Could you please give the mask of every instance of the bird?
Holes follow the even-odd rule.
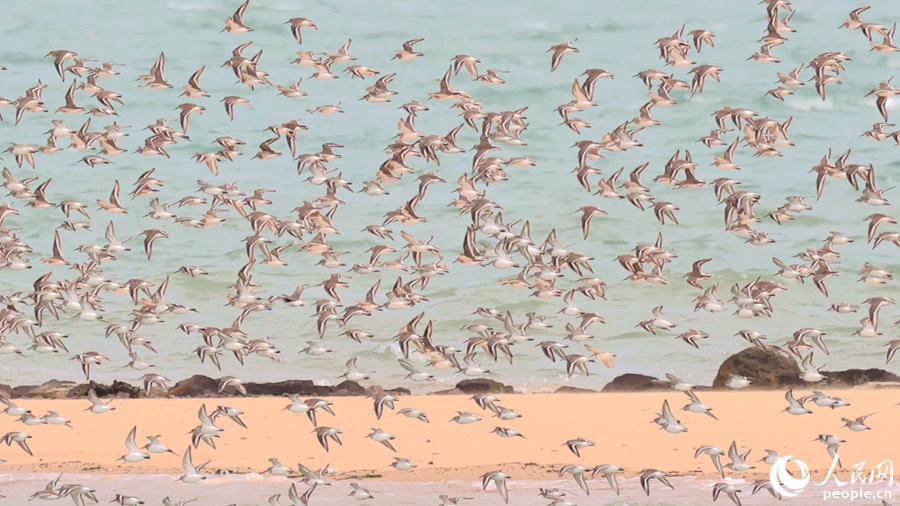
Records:
[[[639,478],[640,484],[648,497],[650,494],[650,479],[656,479],[669,488],[674,490],[674,486],[667,480],[667,473],[655,469],[649,468],[641,471]]]
[[[612,490],[616,492],[616,496],[620,494],[616,476],[618,472],[622,472],[625,470],[619,466],[602,464],[593,468],[591,478],[594,479],[599,474],[603,474],[606,478]]]
[[[139,462],[150,458],[150,454],[139,450],[135,440],[137,426],[134,426],[131,430],[126,438],[125,444],[128,451],[125,455],[121,456],[118,460],[122,460],[129,463]]]
[[[787,412],[792,415],[812,414],[812,411],[807,408],[803,405],[806,399],[802,398],[798,400],[794,398],[792,393],[792,389],[788,389],[785,395],[785,400],[789,402],[789,406],[782,411]]]
[[[225,110],[229,118],[232,122],[234,119],[234,107],[237,105],[246,105],[252,109],[252,107],[249,102],[249,100],[238,96],[226,96],[220,101],[224,103]]]
[[[38,402],[6,398],[5,412],[20,424],[75,426],[58,446],[38,435],[37,458],[51,463],[70,441],[89,446],[96,427],[145,426],[153,420],[114,424],[135,414],[121,396],[180,397],[211,385],[218,396],[288,390],[287,414],[256,411],[257,399],[234,398],[209,412],[202,405],[190,441],[225,450],[276,423],[305,412],[325,452],[344,435],[352,452],[358,429],[345,424],[355,401],[331,398],[365,389],[381,427],[366,434],[388,447],[414,445],[417,429],[455,423],[427,435],[436,447],[447,437],[466,437],[484,418],[499,418],[489,442],[516,451],[539,440],[577,455],[568,469],[587,493],[586,462],[606,442],[563,422],[548,437],[530,424],[544,415],[524,400],[514,409],[506,391],[619,384],[613,361],[628,373],[675,372],[647,386],[665,388],[663,408],[653,421],[661,451],[674,449],[680,432],[703,434],[707,423],[753,429],[754,420],[735,422],[727,411],[741,393],[704,394],[706,385],[759,391],[784,410],[753,412],[761,424],[835,422],[817,432],[849,430],[864,438],[877,408],[818,391],[802,396],[791,389],[839,380],[812,356],[833,353],[845,367],[857,367],[881,350],[890,364],[900,344],[891,334],[895,313],[889,256],[900,237],[891,208],[891,150],[900,137],[889,118],[900,92],[882,68],[896,51],[894,21],[871,19],[868,6],[852,10],[841,27],[862,32],[870,47],[830,47],[797,62],[791,16],[803,19],[803,46],[833,46],[833,28],[784,0],[769,0],[739,16],[749,30],[765,9],[765,31],[748,62],[704,25],[678,28],[679,10],[666,10],[623,29],[646,39],[663,18],[677,24],[651,47],[615,52],[623,30],[579,34],[571,22],[558,23],[556,40],[513,36],[516,52],[486,49],[536,12],[525,2],[512,14],[491,17],[477,52],[442,32],[480,23],[419,9],[391,10],[392,40],[362,34],[377,18],[357,15],[349,25],[326,9],[296,9],[287,15],[241,0],[229,6],[181,5],[211,23],[168,23],[160,51],[100,27],[137,25],[112,10],[100,21],[64,4],[42,17],[42,29],[64,37],[84,26],[97,43],[50,47],[46,57],[15,38],[1,69],[15,95],[0,98],[0,112],[8,105],[6,156],[13,156],[0,181],[8,197],[0,206],[0,269],[8,270],[0,295],[0,355],[7,355],[10,387],[18,397],[31,382],[17,367],[51,374],[63,354],[80,365],[88,384],[69,390],[92,416],[77,417],[51,401],[39,415],[25,408]],[[139,450],[133,428],[121,466],[168,460],[170,437],[161,425]],[[500,383],[466,401],[450,396],[439,410],[417,395],[482,387],[486,377]],[[775,378],[743,358],[788,359],[797,356],[796,376]],[[57,480],[34,498],[84,500],[92,497]],[[300,472],[309,490],[289,489],[287,502],[306,503],[327,473]],[[878,77],[852,101],[828,89],[850,86],[862,76]],[[707,485],[736,502],[749,490],[725,479]],[[110,386],[118,361],[145,376]],[[734,472],[755,471],[733,442],[728,452]],[[211,382],[175,382],[203,372],[208,358],[221,373]],[[852,403],[863,410],[836,422],[821,414]],[[662,70],[642,66],[623,82],[620,69],[659,56]],[[167,21],[160,10],[144,9],[138,20],[144,28]],[[594,466],[618,494],[619,466]],[[596,16],[592,5],[576,10],[557,9],[569,21]],[[542,497],[562,506],[578,499],[545,487]],[[692,445],[712,460],[722,478],[721,449]],[[183,482],[207,476],[186,456]],[[360,482],[342,492],[362,501],[374,495]],[[709,19],[736,17],[728,5],[702,11]],[[63,383],[43,386],[26,396],[62,395]],[[407,472],[422,462],[397,457],[391,466]],[[300,50],[288,59],[271,51],[279,42]],[[206,74],[214,45],[225,64]],[[805,181],[816,184],[816,205],[799,189]],[[616,19],[626,4],[602,5],[607,18]],[[504,489],[508,476],[495,474],[482,483]],[[684,424],[670,411],[683,391]],[[666,474],[645,468],[641,487]],[[836,456],[840,437],[825,435],[822,441]],[[733,320],[740,341],[718,335]],[[103,233],[89,214],[110,213]],[[114,502],[137,505],[141,499],[121,492]],[[25,445],[30,436],[10,432],[4,440]],[[744,368],[718,367],[731,354]],[[100,63],[97,46],[120,60]],[[287,174],[286,143],[298,175]],[[627,272],[618,279],[607,268],[616,263]],[[230,55],[217,44],[239,39]],[[719,169],[735,176],[699,179]],[[777,496],[777,484],[753,484]],[[581,57],[605,62],[577,68]],[[211,183],[190,178],[209,169]],[[761,63],[791,63],[773,72]],[[815,108],[806,100],[817,95],[826,102]],[[254,100],[233,85],[249,85]],[[770,106],[751,111],[754,98]],[[263,384],[288,379],[310,383]],[[450,173],[458,183],[444,191]],[[145,255],[134,248],[139,233]],[[217,99],[218,114],[205,111]]]
[[[108,405],[108,403],[104,403],[101,398],[97,395],[95,390],[93,388],[88,391],[88,400],[93,404],[88,408],[84,411],[90,411],[95,414],[102,414],[116,409],[117,408]]]
[[[854,419],[841,418],[841,421],[845,424],[844,426],[851,430],[855,432],[859,432],[872,429],[865,423],[866,419],[875,413],[870,414],[861,416]]]
[[[151,259],[153,251],[153,245],[155,241],[161,238],[169,238],[169,234],[165,231],[160,229],[148,229],[140,234],[145,236],[144,243],[144,250],[149,261]]]
[[[9,447],[14,442],[18,444],[29,456],[33,456],[33,454],[27,443],[27,440],[33,437],[23,432],[9,432],[0,438],[0,443],[5,442]]]
[[[702,454],[709,455],[717,471],[723,479],[725,477],[720,458],[725,452],[717,447],[709,445],[704,445],[696,449],[694,456],[695,459]]]
[[[657,422],[663,430],[669,433],[676,434],[686,432],[688,429],[678,420],[674,416],[671,411],[667,400],[664,400],[662,408],[662,413],[658,415]]]
[[[392,451],[396,452],[390,441],[395,440],[394,436],[388,434],[381,429],[373,428],[371,433],[368,435],[366,437],[371,439],[382,444],[388,448]]]
[[[499,470],[494,471],[490,471],[481,476],[483,490],[486,490],[491,481],[493,481],[497,490],[506,505],[509,503],[507,481],[511,477]]]
[[[720,494],[724,493],[736,504],[740,506],[741,504],[740,500],[737,495],[741,491],[731,484],[727,483],[716,483],[713,487],[713,501],[717,500]]]
[[[225,28],[221,31],[236,34],[242,34],[253,30],[244,24],[243,17],[249,4],[249,0],[246,0],[235,12],[233,15],[225,20]]]
[[[312,21],[308,19],[304,18],[296,17],[298,18],[292,18],[284,24],[290,24],[291,33],[297,41],[298,44],[302,44],[303,40],[302,39],[301,29],[306,27],[318,30],[317,25]]]
[[[734,440],[728,450],[728,456],[731,461],[730,463],[724,466],[734,471],[745,471],[756,468],[755,467],[746,463],[746,459],[751,450],[749,450],[743,454],[738,454],[736,443]]]
[[[582,213],[581,223],[584,239],[588,238],[590,230],[590,222],[593,217],[599,214],[608,215],[606,211],[595,206],[583,206],[577,210]]]
[[[691,399],[691,402],[682,409],[689,412],[705,414],[718,421],[718,419],[712,412],[711,414],[711,409],[703,405],[700,401],[696,394],[693,391],[689,390],[684,393]]]
[[[350,483],[352,489],[353,489],[349,496],[357,500],[361,500],[372,499],[374,498],[373,494],[368,490],[355,483]]]
[[[556,70],[561,62],[563,56],[568,53],[579,52],[579,50],[571,45],[573,42],[577,42],[577,37],[575,40],[558,44],[551,47],[548,52],[552,51],[553,53],[551,63],[551,72]]]
[[[564,445],[578,457],[580,458],[580,450],[587,447],[595,446],[594,442],[588,439],[584,438],[578,438],[567,441]]]
[[[342,445],[338,435],[342,433],[339,429],[328,427],[318,427],[312,432],[316,433],[317,439],[322,447],[327,451],[329,450],[328,441],[329,438],[340,445]]]
[[[424,53],[415,51],[413,46],[425,40],[424,38],[417,38],[419,39],[414,39],[404,42],[401,50],[396,50],[396,55],[391,59],[397,59],[403,61],[408,61],[424,55]]]
[[[171,453],[177,456],[177,454],[166,446],[159,442],[158,438],[162,436],[156,435],[158,436],[147,436],[147,439],[151,442],[146,445],[140,448],[147,450],[148,453]]]
[[[192,461],[191,450],[191,446],[189,445],[183,454],[182,464],[185,474],[180,477],[179,480],[185,483],[196,483],[207,478],[200,474],[200,470],[210,462],[208,461],[195,467]]]
[[[839,445],[847,441],[835,436],[827,434],[819,434],[817,438],[813,440],[820,442],[826,445],[828,454],[832,458],[834,463],[836,463],[839,468],[842,468],[841,462],[837,452]]]

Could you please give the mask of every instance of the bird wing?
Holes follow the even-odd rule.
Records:
[[[135,438],[136,436],[136,426],[132,428],[127,437],[125,443],[130,453],[139,453],[140,451],[136,444]]]
[[[192,462],[191,451],[191,446],[189,445],[183,456],[182,465],[185,471],[185,475],[194,475],[199,474],[197,469]]]

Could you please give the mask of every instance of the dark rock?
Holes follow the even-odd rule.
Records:
[[[13,387],[8,385],[2,384],[0,384],[0,395],[5,396],[3,397],[11,398],[12,395]]]
[[[385,393],[393,395],[411,395],[411,391],[405,388],[386,389],[379,385],[373,385],[364,389],[363,395],[368,396],[372,396],[381,393]],[[352,395],[358,395],[357,393]]]
[[[355,396],[364,395],[365,389],[357,383],[350,381],[345,381],[335,386],[331,386],[315,385],[311,380],[289,380],[275,383],[248,383],[245,385],[249,395],[274,396],[281,396],[287,394],[297,394],[303,396],[314,396],[318,397],[337,396]]]
[[[732,374],[744,376],[754,380],[748,389],[781,389],[787,386],[795,386],[805,384],[799,378],[801,370],[793,356],[777,347],[768,346],[766,350],[755,347],[745,349],[727,358],[720,367],[717,375],[713,382],[713,388],[724,389]]]
[[[367,390],[356,382],[347,380],[346,380],[331,388],[332,392],[327,395],[334,396],[360,396],[365,395]]]
[[[77,385],[71,388],[67,393],[67,397],[72,398],[80,398],[87,397],[89,390],[94,389],[97,395],[102,398],[108,397],[125,398],[138,398],[142,392],[141,388],[133,386],[127,383],[116,380],[110,385],[99,384],[93,381]]]
[[[324,396],[323,390],[331,387],[317,387],[311,380],[289,380],[275,383],[245,383],[249,395],[274,396],[282,396],[289,393],[304,396]]]
[[[458,383],[455,388],[465,394],[492,393],[500,393],[509,394],[516,393],[512,387],[487,378],[479,378],[464,380]]]
[[[65,398],[69,390],[76,385],[74,382],[68,381],[61,381],[53,379],[31,389],[26,396],[31,397],[37,397],[47,399],[58,399]]]
[[[585,389],[576,387],[568,386],[562,386],[553,392],[556,393],[596,393],[596,391],[591,389]]]
[[[425,395],[464,395],[466,393],[456,388],[452,388],[454,389],[442,390],[429,392]]]
[[[614,378],[613,381],[604,386],[601,392],[605,393],[618,392],[635,392],[658,391],[670,390],[670,385],[667,381],[662,381],[654,377],[645,375],[629,373]]]
[[[857,369],[852,369],[848,370],[832,372],[820,371],[826,378],[822,383],[831,387],[852,387],[868,383],[900,383],[900,376],[881,369],[869,369],[865,370]],[[819,383],[814,384],[807,384],[815,386]]]
[[[17,398],[26,397],[30,391],[37,387],[34,385],[24,385],[18,386],[13,388],[10,392],[10,398]]]
[[[203,375],[195,375],[187,379],[179,382],[169,389],[168,397],[217,397],[218,381]]]

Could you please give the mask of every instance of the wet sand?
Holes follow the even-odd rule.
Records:
[[[135,496],[152,506],[160,505],[165,496],[174,502],[195,499],[189,506],[263,506],[275,494],[281,494],[278,504],[291,505],[287,492],[292,480],[282,477],[262,476],[252,473],[244,475],[214,476],[195,484],[176,483],[169,475],[66,474],[61,478],[60,484],[76,483],[95,489],[101,504],[111,501],[117,493]],[[559,488],[567,492],[566,499],[579,506],[695,506],[699,504],[732,504],[729,500],[712,503],[711,491],[715,481],[686,477],[677,477],[670,480],[675,489],[671,490],[654,483],[649,497],[645,495],[636,478],[619,478],[620,494],[616,496],[602,477],[589,481],[590,497],[584,495],[568,475],[561,479],[554,476],[540,480],[515,479],[509,482],[509,504],[517,506],[547,506],[548,500],[538,495],[539,488]],[[500,506],[504,504],[492,484],[486,491],[482,491],[480,481],[476,478],[465,480],[451,480],[436,482],[401,482],[382,479],[350,479],[345,481],[331,480],[331,486],[318,486],[309,502],[310,506],[336,504],[372,504],[398,506],[440,506],[439,494],[472,499],[459,503],[468,506]],[[894,497],[900,497],[900,485],[838,486],[833,483],[820,487],[811,485],[798,496],[778,502],[764,490],[752,496],[752,484],[738,478],[730,481],[741,491],[740,497],[743,505],[758,505],[789,504],[793,506],[820,506],[824,504],[848,504],[847,499],[823,501],[824,492],[839,493],[852,490],[868,491],[872,494],[889,492]],[[4,504],[24,504],[31,495],[59,476],[47,473],[33,474],[0,474],[0,494],[5,495]],[[357,483],[373,493],[373,500],[356,501],[349,498],[351,483]],[[857,506],[882,506],[879,499],[852,501]],[[306,490],[306,486],[298,483],[297,488],[300,494]],[[72,504],[65,499],[60,504]]]
[[[336,478],[369,477],[393,481],[475,480],[487,470],[502,469],[516,479],[553,479],[560,465],[576,463],[589,467],[603,463],[625,467],[624,477],[632,477],[648,466],[675,475],[689,475],[702,479],[715,479],[715,471],[707,455],[694,459],[694,449],[707,443],[725,449],[736,439],[740,453],[752,448],[748,460],[758,468],[744,473],[725,472],[736,478],[755,479],[768,476],[769,466],[758,462],[768,449],[806,461],[814,477],[824,477],[832,462],[823,444],[813,440],[820,434],[832,434],[848,441],[838,448],[845,468],[864,460],[870,466],[887,459],[900,458],[900,436],[893,422],[900,413],[900,391],[893,389],[857,389],[827,393],[849,399],[852,406],[833,410],[809,404],[812,415],[794,416],[781,412],[786,406],[783,392],[700,392],[700,399],[719,419],[680,410],[689,400],[681,392],[604,394],[501,395],[499,404],[515,409],[523,417],[505,422],[480,409],[466,396],[404,396],[377,421],[371,399],[352,397],[329,398],[336,416],[318,410],[318,425],[340,428],[342,445],[331,443],[328,453],[319,445],[307,416],[283,410],[291,402],[286,398],[150,399],[119,399],[112,401],[113,412],[97,415],[83,410],[91,404],[85,400],[16,400],[39,416],[52,409],[71,421],[72,427],[45,425],[28,427],[7,416],[0,418],[0,431],[23,431],[33,436],[28,442],[35,456],[29,456],[16,445],[0,448],[0,457],[8,461],[0,470],[17,473],[181,474],[181,457],[169,454],[153,454],[151,459],[135,465],[116,460],[125,453],[125,435],[136,425],[138,446],[148,443],[146,435],[159,435],[162,442],[181,455],[190,443],[189,431],[198,424],[197,411],[204,402],[209,412],[222,404],[243,410],[248,430],[223,417],[216,422],[223,430],[214,450],[202,443],[193,453],[195,463],[211,461],[206,470],[237,473],[263,472],[269,465],[267,458],[277,458],[285,465],[293,467],[299,462],[315,470],[326,465],[338,471]],[[689,432],[670,435],[651,422],[666,398]],[[867,422],[873,430],[855,433],[842,426],[841,417],[851,418],[876,412]],[[365,437],[374,426],[394,435],[397,453]],[[565,440],[584,436],[598,444],[582,450],[580,459],[564,446]],[[458,411],[472,411],[484,420],[466,426],[448,422]],[[413,459],[419,468],[402,472],[389,467],[395,456]],[[430,424],[396,414],[403,407],[425,411]],[[496,427],[512,428],[525,436],[506,439],[490,433]],[[796,390],[795,398],[809,393]]]

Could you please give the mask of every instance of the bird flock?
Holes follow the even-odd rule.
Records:
[[[740,189],[741,181],[718,172],[739,170],[754,157],[776,157],[795,146],[788,133],[794,118],[786,113],[771,119],[737,105],[710,111],[710,133],[697,140],[707,149],[725,148],[722,154],[698,156],[678,147],[650,183],[644,182],[648,161],[627,172],[623,166],[606,177],[600,161],[643,146],[641,136],[664,123],[651,115],[699,95],[728,75],[728,65],[697,62],[716,50],[714,32],[683,27],[655,42],[664,71],[649,68],[636,74],[635,86],[647,85],[649,101],[597,141],[581,138],[593,124],[582,116],[613,73],[598,67],[572,72],[581,51],[577,39],[550,46],[546,71],[572,73],[571,99],[556,108],[564,126],[575,134],[571,187],[584,189],[592,198],[590,206],[558,201],[580,219],[583,243],[567,244],[553,228],[535,241],[530,220],[504,217],[502,188],[538,164],[529,156],[499,157],[502,150],[528,149],[528,107],[497,112],[474,97],[483,86],[502,86],[517,70],[485,69],[479,57],[454,55],[431,93],[404,99],[394,135],[367,180],[351,181],[337,168],[344,145],[328,141],[316,152],[304,153],[302,118],[278,118],[250,161],[243,161],[245,141],[231,134],[203,140],[188,135],[191,118],[217,115],[236,136],[256,94],[277,93],[282,101],[313,100],[300,84],[272,86],[261,50],[249,57],[255,14],[247,0],[225,22],[221,42],[239,41],[222,66],[234,73],[233,95],[215,96],[203,89],[205,63],[189,76],[180,96],[166,74],[166,56],[161,52],[135,91],[123,76],[135,63],[100,62],[65,48],[46,53],[67,90],[61,107],[45,106],[41,79],[14,101],[0,97],[0,105],[15,108],[13,123],[48,122],[47,143],[9,142],[16,167],[1,170],[9,198],[0,207],[0,270],[23,271],[46,264],[51,269],[26,286],[5,286],[0,301],[0,356],[66,354],[79,363],[85,378],[112,359],[91,348],[93,337],[117,337],[131,370],[142,371],[143,396],[168,396],[171,381],[137,353],[158,353],[141,329],[163,323],[195,340],[197,370],[243,365],[248,360],[281,361],[279,343],[244,329],[244,323],[276,310],[287,321],[309,304],[316,329],[300,352],[315,358],[331,352],[322,340],[342,336],[364,351],[381,345],[363,322],[377,312],[410,312],[389,343],[405,381],[428,382],[440,375],[486,376],[491,364],[540,351],[564,377],[590,376],[593,363],[612,368],[615,354],[587,344],[605,318],[592,304],[607,300],[607,289],[626,283],[685,283],[696,291],[694,312],[730,312],[750,326],[774,313],[779,292],[802,290],[838,314],[865,313],[854,336],[873,339],[884,335],[881,311],[895,301],[877,292],[861,303],[831,300],[826,280],[853,269],[838,269],[841,246],[863,240],[874,249],[900,247],[897,219],[879,211],[854,224],[796,252],[796,264],[773,256],[772,275],[730,287],[731,300],[720,299],[715,274],[702,270],[714,257],[697,259],[685,275],[670,275],[669,264],[679,257],[668,248],[663,232],[639,239],[630,250],[603,253],[622,268],[623,281],[609,284],[595,275],[597,222],[610,214],[600,203],[626,201],[640,211],[650,209],[667,234],[677,234],[679,206],[659,196],[667,185],[673,198],[705,199],[724,218],[721,233],[735,235],[751,246],[764,247],[777,241],[763,224],[785,225],[814,208],[801,193],[823,197],[829,179],[847,180],[861,204],[881,208],[890,204],[873,165],[828,151],[810,170],[809,184],[772,211],[761,211],[762,193]],[[234,311],[225,323],[202,320],[196,309],[166,298],[172,275],[189,282],[210,274],[201,265],[174,265],[165,279],[111,279],[103,264],[139,255],[134,238],[142,237],[143,254],[150,263],[178,225],[195,230],[195,241],[219,245],[223,255],[240,247],[246,258],[226,292],[209,293]],[[298,16],[285,22],[284,40],[301,46],[293,65],[315,69],[309,80],[375,80],[359,98],[376,108],[397,100],[392,81],[415,71],[415,60],[440,52],[423,38],[408,40],[381,62],[397,72],[384,73],[351,55],[352,38],[335,52],[305,51],[316,22]],[[495,288],[527,301],[537,299],[546,310],[523,314],[473,305],[462,343],[439,342],[434,321],[413,306],[437,302],[432,284],[451,271],[478,278],[488,269],[513,272]],[[831,51],[812,55],[788,74],[774,73],[778,86],[764,95],[783,102],[813,81],[819,99],[853,69],[849,55]],[[79,164],[107,170],[100,179],[111,193],[54,200],[64,191],[39,175],[49,156],[64,151],[84,152]],[[375,244],[364,252],[339,251],[342,217],[354,213],[342,198],[352,192],[365,193],[369,209],[392,191],[406,200],[356,234]],[[763,1],[767,23],[760,50],[747,58],[763,65],[782,61],[774,54],[795,30],[790,24],[794,11],[788,0]],[[204,464],[194,465],[190,454],[202,441],[215,449],[218,416],[244,426],[238,409],[221,405],[209,415],[203,405],[183,462],[185,484],[202,481]],[[170,146],[202,146],[192,158],[202,174],[195,193],[178,198],[163,191]],[[291,158],[299,177],[277,188],[245,190],[218,178],[255,169],[260,161]],[[812,385],[826,379],[814,360],[814,348],[829,356],[823,330],[810,327],[798,329],[783,347],[800,361],[801,380]],[[178,115],[177,125],[164,118],[142,128],[121,124],[128,94],[162,94]],[[462,241],[461,249],[447,252],[415,229],[428,220],[419,206],[426,200],[452,208],[458,219],[439,230]],[[888,54],[900,51],[892,42],[896,26],[862,21],[869,6],[853,10],[840,29],[860,30],[872,52]],[[658,306],[634,326],[652,335],[668,333],[697,350],[711,334],[699,329],[683,329]],[[883,121],[860,135],[873,141],[900,141],[900,131],[889,131],[890,100],[900,92],[888,76],[869,92]],[[33,248],[18,235],[17,220],[26,213],[53,227],[52,255],[34,262]],[[340,429],[317,425],[316,409],[333,414],[330,401],[292,396],[288,411],[307,414],[323,449],[340,442]],[[271,458],[273,476],[298,472],[309,489],[301,495],[293,483],[287,495],[292,504],[307,503],[329,470],[292,469]],[[591,468],[575,464],[561,467],[588,494],[587,474],[604,476],[617,495],[620,467],[605,464]],[[31,498],[96,500],[93,489],[56,480]],[[786,392],[787,414],[810,415],[805,402],[833,408],[850,404],[820,391],[798,398]],[[733,441],[728,452],[706,445],[695,451],[711,457],[717,473],[726,478],[719,457],[728,455],[732,472],[753,469]],[[127,436],[124,463],[134,463],[171,450],[150,435],[148,446],[137,447],[135,426]],[[445,101],[462,122],[446,134],[419,132],[418,116],[447,114]],[[263,269],[299,280],[293,292],[270,296],[253,275]],[[56,411],[39,417],[4,398],[8,413],[26,425],[69,425]],[[670,385],[690,398],[685,411],[715,417],[686,382],[669,373]],[[894,279],[887,269],[865,262],[859,281],[876,289]],[[506,422],[520,416],[489,395],[476,395],[478,405]],[[666,400],[654,423],[673,435],[688,430],[673,414]],[[145,166],[158,163],[164,169],[146,168],[133,183],[115,168],[121,155]],[[246,382],[233,374],[219,378],[218,395],[247,395]],[[96,336],[69,336],[63,317],[96,323]],[[483,489],[493,486],[508,503],[507,474],[496,470],[483,476]],[[747,329],[735,334],[766,353],[778,353],[762,333]],[[214,227],[231,227],[247,234],[241,246],[221,244]],[[672,489],[665,472],[648,468],[638,474],[648,496],[653,479]],[[91,227],[105,227],[105,244],[72,245]],[[294,269],[286,261],[299,252],[322,258],[312,269]],[[341,377],[352,382],[371,378],[353,356]],[[900,345],[897,340],[860,343],[892,359]],[[305,109],[309,116],[343,114],[342,101]],[[376,419],[399,398],[384,392],[374,394]],[[9,432],[0,440],[30,453],[25,432]],[[128,318],[111,320],[103,304],[131,305]],[[716,483],[712,499],[723,494],[740,505],[735,485]],[[393,436],[376,427],[368,437],[393,451]],[[594,442],[579,437],[564,443],[576,457]],[[278,199],[296,206],[288,217],[266,211]],[[100,414],[114,409],[90,391],[91,413]],[[819,438],[833,456],[844,439],[823,433]],[[755,378],[733,375],[726,386],[735,389],[749,387]],[[570,504],[559,489],[540,490],[555,505]],[[431,186],[456,182],[453,198],[441,198]],[[465,425],[481,420],[470,411],[458,411],[452,422]],[[319,193],[314,199],[296,199],[296,187],[308,184]],[[866,416],[843,419],[851,431],[867,430]],[[70,114],[91,115],[76,130],[61,119]],[[514,429],[498,426],[491,432],[502,438],[526,437]],[[398,413],[428,424],[426,413],[406,407]],[[346,301],[351,285],[368,289],[363,300]],[[372,499],[369,491],[352,483],[353,499]],[[134,215],[153,220],[153,227],[138,232]],[[414,469],[411,459],[396,458],[396,470]],[[118,505],[143,504],[137,498],[117,495]],[[467,73],[473,80],[469,93],[456,86]],[[752,487],[779,496],[763,479]],[[443,505],[456,504],[465,498],[442,496]],[[365,258],[348,267],[341,255]],[[204,211],[200,217],[182,215],[196,207]],[[142,142],[125,145],[148,131]],[[193,261],[188,251],[177,260]]]

